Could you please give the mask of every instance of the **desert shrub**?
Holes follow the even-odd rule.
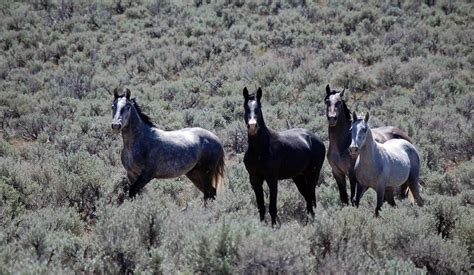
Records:
[[[413,58],[415,59],[410,59],[410,61],[406,63],[402,63],[400,67],[400,71],[399,73],[400,79],[400,84],[406,87],[412,88],[416,84],[422,81],[428,76],[430,68],[428,64],[425,59],[419,58]]]
[[[423,106],[434,99],[435,95],[442,93],[441,83],[442,75],[435,71],[422,81],[416,84],[415,85],[415,92],[412,96],[413,101],[419,106]]]
[[[207,272],[223,274],[231,274],[236,271],[235,266],[238,258],[239,234],[231,231],[231,229],[224,221],[220,229],[213,232],[206,231],[205,234],[197,238],[197,244],[187,256],[191,262],[190,267],[194,273],[203,273]]]
[[[467,1],[273,1],[202,1],[114,0],[102,2],[59,0],[29,0],[20,2],[0,1],[0,80],[0,266],[0,273],[305,273],[423,273],[462,274],[471,272],[473,183],[472,84],[472,5]],[[246,128],[243,122],[242,90],[245,85],[252,91],[261,86],[264,92],[263,111],[267,125],[279,131],[294,127],[305,128],[317,134],[328,145],[324,98],[326,84],[338,89],[346,88],[346,101],[350,109],[360,112],[370,111],[372,126],[392,125],[407,131],[421,155],[421,181],[425,207],[411,206],[407,200],[397,201],[396,209],[384,204],[380,218],[374,218],[375,191],[367,191],[359,208],[341,207],[337,186],[327,163],[322,167],[315,219],[306,216],[305,203],[291,179],[279,181],[278,208],[281,224],[273,228],[267,223],[260,223],[255,198],[243,161],[247,143]],[[225,186],[215,201],[204,203],[201,192],[184,176],[151,181],[137,198],[128,200],[129,183],[120,159],[122,140],[110,132],[110,105],[114,88],[130,88],[143,109],[162,130],[199,126],[206,128],[221,138],[226,150]],[[265,202],[268,206],[268,187],[264,183]]]
[[[15,169],[12,164],[2,157],[0,160],[0,190],[1,200],[0,204],[1,208],[1,215],[0,224],[3,224],[13,219],[19,215],[24,211],[24,206],[21,199],[21,194],[16,187],[15,178],[14,172],[11,171]]]
[[[285,77],[285,75],[283,66],[279,64],[269,64],[263,66],[255,71],[255,75],[253,77],[254,81],[260,85],[260,86],[267,87],[273,83],[280,83],[285,82],[286,75]]]
[[[99,272],[113,270],[116,272],[126,273],[139,267],[140,263],[152,262],[155,267],[160,254],[157,250],[161,244],[162,236],[163,221],[167,215],[166,209],[161,206],[158,201],[144,198],[133,202],[125,202],[118,207],[106,206],[99,208],[96,228],[93,237],[98,247],[91,248],[97,252],[90,255],[94,260],[85,266],[86,270]],[[140,267],[147,268],[147,265]]]
[[[455,235],[468,250],[468,252],[470,256],[470,261],[472,261],[473,255],[472,253],[474,249],[474,237],[473,239],[474,233],[473,235],[474,227],[473,215],[472,210],[467,210],[459,219],[454,232]]]
[[[97,200],[101,195],[101,185],[100,181],[106,177],[102,161],[96,157],[82,152],[65,156],[60,156],[54,159],[49,163],[31,164],[25,163],[17,168],[19,170],[17,178],[19,182],[20,189],[25,195],[28,194],[26,202],[30,208],[48,205],[53,206],[62,206],[73,207],[79,212],[83,214],[82,218],[88,218],[94,213]]]
[[[407,253],[410,257],[417,267],[425,267],[429,273],[435,274],[442,273],[448,273],[452,274],[459,273],[463,273],[468,271],[468,257],[467,250],[461,248],[457,242],[448,242],[443,240],[437,236],[431,236],[425,239],[420,239],[412,244],[411,248]]]
[[[33,212],[28,212],[16,219],[7,230],[8,238],[17,241],[19,246],[26,250],[19,253],[25,253],[27,258],[34,259],[39,262],[55,262],[59,264],[67,264],[77,261],[76,257],[80,257],[79,254],[82,248],[82,241],[79,237],[83,229],[83,225],[79,217],[75,211],[67,208],[59,208],[55,209],[48,208]]]
[[[62,73],[58,73],[57,75],[53,77],[51,81],[50,92],[55,95],[65,95],[80,99],[84,98],[86,95],[92,92],[92,78],[95,72],[94,68],[89,65],[85,64],[64,64],[65,67]]]
[[[428,183],[428,187],[435,192],[441,194],[451,195],[455,195],[459,193],[461,191],[461,187],[455,178],[450,174],[446,173],[432,172],[426,180]]]
[[[226,137],[224,137],[223,141],[224,145],[227,149],[227,151],[230,151],[234,153],[243,153],[247,145],[247,142],[246,129],[242,122],[234,122],[234,123],[227,125],[225,132],[226,132]]]
[[[434,218],[435,223],[434,224],[435,228],[440,235],[444,238],[452,238],[452,234],[461,215],[461,210],[459,206],[459,201],[453,199],[447,198],[440,198],[435,200],[429,205],[427,210]]]
[[[342,65],[334,72],[333,83],[338,86],[350,89],[351,91],[360,92],[367,92],[372,90],[374,86],[374,81],[370,75],[364,71],[362,66],[357,63],[351,63],[346,65]]]
[[[241,238],[241,244],[239,248],[239,257],[238,270],[243,273],[266,273],[271,272],[294,273],[308,272],[306,265],[306,259],[305,255],[310,251],[306,248],[299,246],[304,245],[305,241],[302,237],[308,233],[294,235],[293,241],[281,241],[285,239],[284,235],[289,234],[294,234],[295,226],[297,225],[292,224],[282,230],[274,231],[273,232],[257,223],[250,223],[240,228],[244,235]]]
[[[378,64],[377,79],[380,85],[384,85],[388,87],[393,86],[400,83],[400,68],[401,64],[398,60],[394,59],[390,59],[388,60]]]

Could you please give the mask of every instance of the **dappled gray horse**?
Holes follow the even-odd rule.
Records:
[[[369,117],[369,113],[367,113],[364,119],[359,119],[354,111],[351,132],[351,139],[350,152],[353,157],[357,157],[354,169],[356,178],[358,182],[355,202],[359,203],[363,187],[369,187],[374,189],[377,193],[377,204],[375,212],[377,216],[384,201],[384,196],[387,196],[387,201],[390,205],[395,206],[393,192],[394,188],[406,183],[419,206],[423,206],[423,201],[420,195],[418,182],[419,178],[420,158],[416,148],[410,143],[402,139],[394,139],[381,143],[376,142],[368,123]]]
[[[114,93],[112,128],[115,133],[122,132],[123,148],[121,155],[122,164],[127,171],[127,175],[131,185],[128,196],[133,197],[152,179],[174,178],[185,174],[204,195],[205,199],[215,198],[216,189],[222,185],[224,165],[224,151],[220,141],[213,133],[201,128],[187,128],[175,131],[163,131],[154,126],[149,117],[143,113],[135,100],[130,98],[131,91],[127,89],[125,96],[119,96],[116,89]]]
[[[352,121],[350,111],[343,99],[344,91],[331,90],[327,84],[325,102],[327,107],[326,112],[328,123],[329,147],[327,153],[328,161],[332,169],[332,173],[338,186],[341,202],[347,205],[349,200],[346,188],[346,176],[349,178],[351,190],[351,203],[356,204],[354,200],[357,182],[356,178],[353,171],[355,160],[349,155],[349,146],[351,142],[351,136],[350,129]],[[382,143],[392,139],[404,139],[410,142],[412,141],[407,134],[398,128],[390,126],[386,126],[372,129],[373,136],[376,141]],[[403,185],[400,192],[401,197],[405,197],[407,186]]]

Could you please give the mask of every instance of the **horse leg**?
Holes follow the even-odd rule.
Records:
[[[344,174],[340,174],[336,173],[333,169],[333,175],[337,183],[338,189],[339,189],[340,199],[343,205],[347,205],[349,204],[347,191],[346,188],[346,183],[345,176]]]
[[[142,171],[142,172],[134,183],[132,183],[129,192],[129,196],[130,198],[134,198],[138,193],[152,178],[152,172],[151,172],[147,170]]]
[[[272,228],[275,224],[276,226],[277,216],[277,196],[278,190],[277,179],[273,178],[268,178],[266,179],[270,192],[270,197],[269,212],[271,217],[272,223]]]
[[[300,193],[304,198],[306,202],[306,207],[307,213],[314,217],[313,205],[312,200],[311,189],[310,184],[307,180],[304,175],[298,175],[300,176],[293,177],[293,182],[294,181]]]
[[[377,195],[377,205],[375,211],[375,216],[377,217],[379,216],[379,212],[382,206],[384,201],[384,197],[385,189],[383,185],[379,184],[377,190],[376,189]]]
[[[263,183],[263,179],[257,176],[254,176],[250,175],[250,181],[256,197],[257,206],[259,211],[260,219],[263,222],[265,218],[265,207],[264,202]]]
[[[214,170],[207,169],[203,171],[202,172],[201,177],[203,181],[202,182],[204,186],[205,190],[204,194],[204,198],[205,200],[214,199],[216,194],[216,189],[212,186],[213,176],[214,178],[213,172]]]
[[[206,172],[201,169],[197,167],[196,167],[189,171],[186,175],[193,183],[204,195],[204,200],[205,202],[210,199],[214,198],[213,193],[215,196],[215,191],[214,189],[214,194],[209,188],[209,184],[208,186],[207,181],[210,179],[206,179]]]
[[[316,206],[316,186],[318,185],[318,181],[320,176],[320,172],[324,161],[324,157],[315,167],[314,165],[314,169],[307,177],[306,175],[306,180],[309,184],[310,188],[309,193],[311,197],[312,204],[315,208]]]
[[[355,174],[352,172],[350,172],[348,177],[349,177],[351,192],[351,203],[353,207],[355,204],[355,199],[354,199],[356,195],[357,190],[356,189],[359,184],[358,185],[357,180]]]
[[[385,191],[384,197],[385,195],[385,200],[393,207],[397,206],[394,198],[394,188],[388,187],[387,187]]]
[[[368,188],[359,183],[357,183],[356,188],[356,194],[354,204],[357,207],[359,207],[360,201],[363,195],[367,190]]]

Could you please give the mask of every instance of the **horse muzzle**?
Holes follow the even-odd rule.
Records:
[[[255,135],[257,132],[258,128],[257,123],[255,119],[250,119],[247,126],[248,126],[248,133],[251,135]]]
[[[353,158],[357,157],[359,152],[359,148],[358,147],[354,145],[350,145],[348,149],[350,154]]]
[[[122,124],[119,122],[113,122],[111,126],[112,130],[112,132],[116,134],[119,133],[122,127]]]
[[[332,127],[336,126],[337,121],[337,117],[335,116],[328,116],[328,123],[330,127]]]

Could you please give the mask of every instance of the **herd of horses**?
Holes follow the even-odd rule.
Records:
[[[263,182],[266,181],[270,192],[269,214],[273,226],[277,223],[277,204],[278,180],[292,179],[306,202],[306,210],[309,215],[314,216],[313,208],[316,207],[316,187],[322,166],[326,155],[332,169],[332,173],[337,183],[342,204],[349,205],[349,199],[346,188],[346,176],[350,183],[350,203],[357,207],[366,190],[370,187],[377,192],[376,217],[385,201],[395,207],[395,192],[403,199],[410,191],[419,207],[424,204],[420,195],[419,182],[420,156],[407,134],[396,127],[389,126],[370,129],[368,112],[364,118],[359,118],[355,112],[351,114],[343,98],[344,91],[331,90],[327,84],[325,101],[328,124],[329,146],[327,152],[323,142],[311,131],[299,128],[278,132],[266,126],[262,111],[262,89],[258,88],[257,93],[250,93],[246,87],[243,90],[244,108],[244,118],[248,134],[248,148],[244,157],[244,162],[256,200],[261,221],[265,220],[266,211],[264,201]],[[134,198],[144,186],[154,178],[161,179],[186,175],[204,195],[205,201],[214,198],[223,185],[224,167],[224,149],[218,137],[209,131],[198,127],[169,131],[158,129],[140,108],[128,88],[122,96],[115,88],[112,109],[112,132],[122,133],[123,145],[121,160],[130,182],[129,197]]]

